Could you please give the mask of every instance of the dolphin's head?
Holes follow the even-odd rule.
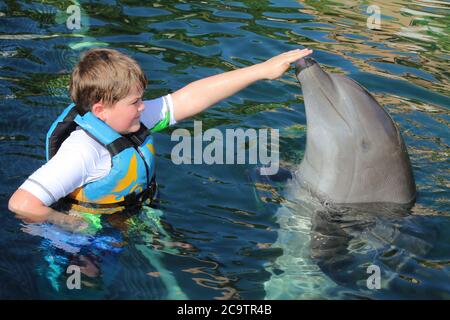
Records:
[[[320,131],[322,134],[314,136],[319,138],[322,143],[334,144],[342,150],[347,149],[350,142],[354,146],[358,146],[357,150],[352,150],[354,155],[361,147],[365,152],[369,148],[378,144],[397,143],[398,139],[391,139],[397,137],[397,131],[393,122],[389,116],[368,91],[352,80],[345,76],[337,74],[330,74],[323,70],[317,61],[311,58],[303,58],[298,61],[296,68],[297,77],[302,86],[308,126],[308,130]],[[327,138],[323,135],[326,131]]]
[[[313,58],[302,58],[297,63],[297,77],[302,87],[307,121],[307,141],[305,155],[300,168],[304,179],[316,189],[336,202],[369,202],[374,201],[403,202],[412,197],[413,183],[409,161],[403,141],[391,118],[367,90],[346,76],[326,73]],[[411,186],[405,191],[385,186],[385,179],[389,185],[406,185]],[[370,196],[371,192],[378,192],[378,196]]]

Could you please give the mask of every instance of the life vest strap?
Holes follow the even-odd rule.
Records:
[[[140,129],[136,132],[131,134],[125,135],[115,140],[111,143],[105,146],[108,151],[112,157],[124,150],[128,148],[142,145],[148,135],[148,129],[141,123]]]
[[[147,127],[141,122],[141,123],[140,127],[138,131],[130,134],[125,135],[123,136],[129,139],[129,140],[138,145],[142,145],[149,134],[149,131]]]
[[[72,131],[74,131],[77,125],[74,121],[75,118],[78,114],[76,109],[72,108],[67,114],[65,118],[62,120],[58,126],[56,126],[54,132],[51,137],[47,137],[50,141],[48,143],[49,147],[47,151],[47,160],[51,159],[55,155],[59,149],[60,145],[68,138]]]
[[[134,146],[128,139],[124,137],[121,137],[115,140],[111,143],[105,146],[109,153],[110,153],[111,157],[113,157],[121,152],[126,149]]]

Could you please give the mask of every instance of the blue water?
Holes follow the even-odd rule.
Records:
[[[382,17],[380,30],[367,29],[367,6],[356,1],[322,1],[266,0],[189,2],[172,0],[147,2],[131,1],[81,1],[81,29],[68,30],[66,23],[70,1],[0,1],[0,96],[2,116],[0,120],[0,212],[3,226],[0,232],[0,298],[80,299],[260,299],[276,295],[291,299],[314,298],[375,298],[379,299],[450,298],[450,201],[449,30],[450,6],[444,2],[379,1]],[[263,61],[283,51],[305,47],[314,49],[313,57],[329,71],[346,74],[366,87],[389,112],[401,131],[409,151],[418,190],[417,204],[412,208],[413,218],[404,227],[416,234],[426,249],[418,253],[410,250],[411,244],[384,244],[381,257],[394,280],[375,292],[363,287],[335,283],[313,265],[310,270],[273,270],[274,262],[283,257],[283,251],[273,246],[278,237],[280,226],[275,217],[283,197],[283,183],[274,184],[264,201],[256,194],[252,171],[258,165],[174,165],[169,155],[175,143],[169,137],[174,128],[186,128],[193,132],[193,120],[185,121],[166,131],[155,135],[158,158],[158,180],[161,191],[161,211],[146,210],[126,221],[104,221],[104,228],[95,236],[69,234],[48,225],[28,226],[8,212],[7,201],[20,184],[45,161],[45,134],[52,121],[68,105],[67,86],[70,73],[84,49],[102,46],[118,49],[134,57],[141,65],[150,81],[144,98],[149,99],[172,92],[197,79]],[[300,163],[305,147],[305,112],[300,88],[291,70],[279,80],[258,82],[196,117],[206,128],[276,128],[280,130],[280,156],[288,168]],[[97,265],[89,269],[91,276],[82,275],[81,290],[69,290],[66,285],[68,264]],[[272,275],[284,273],[287,279],[295,279],[296,285],[287,293],[283,287],[272,286],[270,294],[264,289]],[[303,248],[303,258],[308,259],[308,248],[293,241],[290,249]],[[370,261],[369,255],[361,255],[357,260],[362,266]],[[298,238],[307,241],[309,234],[299,232]]]

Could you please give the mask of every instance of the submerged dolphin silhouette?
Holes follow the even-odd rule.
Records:
[[[297,172],[298,178],[319,197],[336,204],[363,203],[374,203],[379,202],[405,204],[412,204],[415,199],[416,190],[409,157],[401,135],[389,115],[377,102],[371,94],[357,83],[345,76],[325,72],[316,61],[310,58],[300,59],[297,65],[297,78],[302,85],[307,121],[307,138],[305,155]]]

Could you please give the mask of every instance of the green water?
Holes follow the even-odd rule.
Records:
[[[0,119],[0,201],[3,225],[0,235],[0,296],[8,298],[122,298],[155,299],[181,297],[193,299],[262,299],[266,297],[303,298],[450,298],[450,246],[449,85],[449,33],[450,6],[445,1],[296,1],[292,0],[204,1],[130,1],[79,1],[81,16],[80,29],[69,30],[66,24],[71,1],[0,1],[0,96],[2,115]],[[273,273],[274,262],[289,255],[272,245],[277,239],[280,226],[275,216],[283,199],[283,184],[272,185],[264,202],[255,195],[255,181],[250,177],[255,165],[174,165],[169,157],[175,143],[169,137],[175,128],[185,128],[193,132],[193,120],[185,121],[166,131],[155,134],[158,163],[158,180],[161,190],[161,221],[149,223],[147,216],[136,218],[138,226],[148,224],[146,228],[119,231],[106,228],[102,236],[112,236],[123,242],[119,252],[100,250],[89,252],[101,267],[100,275],[92,279],[86,277],[80,292],[63,289],[67,277],[60,271],[72,258],[64,250],[41,238],[21,231],[21,224],[7,209],[7,201],[16,188],[45,161],[45,134],[53,120],[68,105],[67,88],[70,73],[84,49],[103,46],[118,49],[134,57],[141,65],[150,81],[144,98],[150,99],[172,92],[197,79],[260,62],[286,50],[305,47],[314,49],[313,57],[328,71],[346,74],[366,87],[390,113],[401,131],[409,151],[418,190],[417,202],[411,212],[420,219],[414,225],[430,245],[426,254],[409,256],[407,272],[396,273],[396,260],[387,258],[390,274],[398,279],[393,286],[383,288],[375,293],[363,288],[335,284],[313,264],[302,264],[309,268],[278,270],[274,272],[296,283],[288,289],[275,283],[268,295],[266,289]],[[301,90],[291,70],[278,81],[260,81],[194,118],[203,121],[203,129],[276,128],[280,130],[280,158],[288,168],[300,163],[305,149],[306,122]],[[300,255],[302,262],[308,260],[308,221],[301,220],[290,249]],[[367,7],[374,4],[381,8],[381,27],[377,30],[367,29]]]

